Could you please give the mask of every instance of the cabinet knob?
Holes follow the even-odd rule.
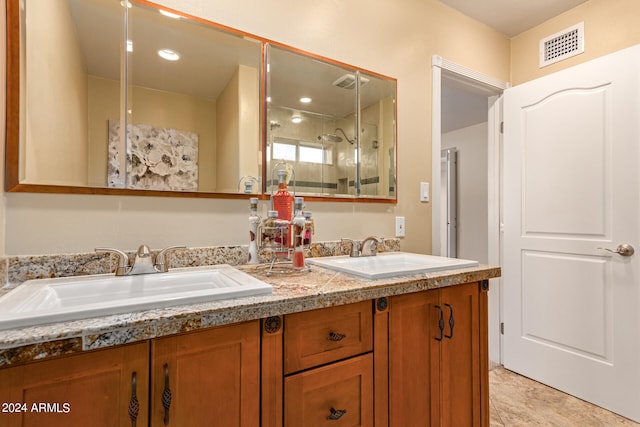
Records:
[[[339,420],[343,415],[347,413],[347,409],[337,410],[332,407],[331,409],[330,407],[330,414],[331,415],[327,416],[327,420]]]
[[[329,337],[328,335],[328,340],[336,342],[340,341],[346,337],[346,334],[342,334],[334,332],[330,332]]]

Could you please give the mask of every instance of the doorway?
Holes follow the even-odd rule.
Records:
[[[441,153],[444,148],[455,148],[457,153],[457,172],[454,180],[457,184],[456,211],[454,215],[457,223],[456,254],[457,258],[468,258],[492,265],[500,265],[500,150],[501,94],[509,84],[454,63],[436,55],[432,59],[432,199],[434,204],[432,211],[432,254],[445,256],[452,246],[446,242],[447,230],[446,210],[442,205],[443,192],[448,190],[443,185]],[[501,363],[500,327],[501,317],[501,279],[492,279],[489,293],[489,357],[492,362]]]

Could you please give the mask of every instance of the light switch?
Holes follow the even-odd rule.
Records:
[[[420,201],[423,202],[429,202],[429,183],[427,182],[420,182]]]
[[[395,236],[398,237],[404,237],[405,235],[405,217],[395,217]]]

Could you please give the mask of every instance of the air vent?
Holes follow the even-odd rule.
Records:
[[[584,22],[582,22],[560,32],[545,38],[540,41],[540,63],[539,67],[541,68],[574,56],[584,52]]]
[[[354,89],[356,85],[356,76],[352,74],[346,74],[336,79],[332,84],[335,86],[346,89]],[[369,82],[369,79],[362,76],[360,76],[361,87]]]

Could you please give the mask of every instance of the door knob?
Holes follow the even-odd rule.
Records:
[[[607,248],[599,248],[597,249],[602,249],[610,252],[618,254],[622,256],[629,257],[633,255],[635,251],[633,247],[633,246],[630,245],[625,243],[626,244],[619,244],[615,251]]]

